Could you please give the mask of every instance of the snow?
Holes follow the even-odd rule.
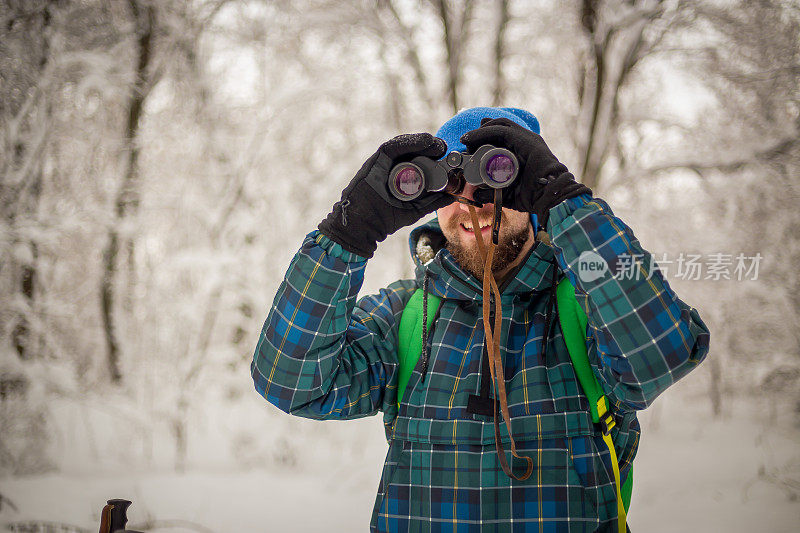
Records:
[[[101,506],[108,498],[126,498],[134,501],[129,510],[130,527],[150,520],[173,521],[176,527],[155,530],[198,531],[186,523],[200,525],[214,532],[265,531],[365,531],[368,526],[386,447],[379,417],[349,422],[324,422],[332,438],[312,444],[302,441],[302,453],[335,458],[340,450],[341,460],[302,462],[295,468],[263,468],[241,469],[194,466],[185,475],[162,471],[134,471],[113,475],[104,471],[11,478],[0,480],[0,492],[20,509],[15,513],[5,506],[0,512],[0,524],[28,520],[41,520],[67,523],[96,531]],[[796,532],[800,519],[796,480],[800,465],[800,430],[789,412],[772,423],[762,418],[764,404],[745,399],[727,401],[722,418],[712,419],[707,398],[691,384],[679,383],[640,416],[644,433],[635,463],[636,475],[629,524],[632,531],[655,533],[680,531],[771,532]],[[362,445],[357,450],[345,449],[347,439],[357,434]]]
[[[62,2],[47,32],[21,30],[23,15],[3,33],[11,61],[0,61],[4,112],[10,129],[0,135],[23,158],[8,176],[15,183],[40,175],[43,187],[11,187],[0,199],[9,216],[0,217],[0,301],[0,374],[24,377],[29,389],[0,398],[0,457],[4,473],[50,470],[49,474],[0,477],[0,526],[28,520],[69,523],[96,532],[102,503],[115,496],[132,499],[131,525],[181,520],[214,531],[362,531],[367,529],[386,447],[380,419],[322,423],[292,418],[265,403],[252,389],[248,367],[266,311],[301,238],[323,218],[363,161],[385,140],[405,131],[432,131],[452,113],[446,96],[440,26],[433,4],[396,1],[428,80],[420,85],[397,26],[363,2],[319,2],[301,11],[289,2],[195,2],[196,11],[153,2],[164,25],[153,52],[154,79],[138,134],[140,213],[118,221],[111,201],[122,179],[123,125],[134,79],[129,19],[126,6],[110,8],[104,2]],[[667,36],[663,51],[638,64],[619,94],[621,124],[611,124],[612,92],[603,101],[595,146],[606,146],[619,133],[623,149],[606,163],[598,191],[651,251],[675,256],[686,252],[763,254],[765,260],[759,283],[669,280],[686,302],[696,305],[713,332],[710,360],[644,412],[630,525],[633,531],[800,531],[800,454],[797,403],[797,346],[798,228],[796,152],[765,161],[759,153],[791,137],[797,127],[796,10],[774,0],[744,8],[705,3],[706,16]],[[575,2],[514,2],[505,63],[508,103],[537,112],[552,151],[574,171],[583,158],[580,121],[591,97],[577,98],[587,47]],[[103,251],[112,226],[136,244],[127,275],[120,277],[117,325],[125,377],[123,386],[109,386],[98,295]],[[493,32],[474,31],[462,64],[461,105],[485,105],[492,89],[484,74],[493,71]],[[391,280],[413,276],[405,228],[382,242],[367,271],[361,294],[373,293]],[[746,168],[735,172],[651,172],[644,169],[681,163],[732,163],[752,158]],[[713,360],[726,396],[723,417],[713,419],[702,379]],[[30,325],[37,348],[22,361],[7,339],[21,317]],[[36,297],[18,291],[20,267],[36,262]],[[475,20],[495,20],[492,2],[477,2]],[[609,58],[618,68],[627,42],[614,43]],[[668,21],[659,16],[645,33],[658,32]],[[217,21],[205,17],[212,3],[222,8]],[[42,67],[38,50],[49,46],[47,69]],[[186,51],[196,52],[196,70],[186,63]]]
[[[695,399],[695,404],[684,398],[676,397],[676,391],[669,391],[671,396],[641,415],[643,431],[640,447],[634,466],[636,472],[629,521],[632,531],[644,531],[653,533],[681,531],[738,531],[796,532],[800,523],[800,503],[777,486],[759,475],[759,471],[794,470],[795,480],[800,460],[800,431],[789,423],[775,429],[764,422],[758,405],[751,405],[747,399],[731,400],[721,420],[712,420],[709,403],[705,397]]]
[[[60,476],[47,476],[3,483],[3,491],[9,491],[20,507],[20,517],[73,524],[96,530],[102,505],[111,496],[128,498],[133,501],[128,514],[130,527],[148,520],[179,520],[201,525],[216,532],[295,531],[326,531],[334,523],[336,531],[355,531],[367,529],[377,478],[364,484],[350,477],[342,484],[336,471],[332,470],[304,477],[285,472],[252,471],[231,473],[215,472],[190,473],[185,475],[161,474],[132,475],[128,477],[93,476],[68,478]],[[169,531],[195,531],[186,526]]]

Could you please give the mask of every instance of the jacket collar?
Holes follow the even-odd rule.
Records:
[[[473,275],[463,270],[446,248],[446,241],[439,226],[438,219],[435,218],[429,222],[413,229],[409,241],[411,254],[416,266],[415,271],[417,281],[421,285],[426,274],[429,278],[428,289],[430,293],[440,297],[462,300],[482,300],[482,282]],[[536,242],[529,253],[528,258],[517,267],[517,271],[500,286],[503,301],[521,294],[545,290],[551,286],[554,256],[552,247],[542,242]]]

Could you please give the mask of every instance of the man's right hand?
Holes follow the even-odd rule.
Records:
[[[502,190],[503,206],[522,212],[535,213],[541,225],[546,227],[550,209],[567,199],[584,194],[592,194],[591,189],[576,181],[574,177],[560,161],[554,156],[541,136],[506,118],[482,119],[480,127],[463,135],[461,140],[472,154],[480,146],[487,144],[507,148],[516,155],[521,165],[520,175],[514,184]],[[494,190],[481,189],[475,193],[475,199],[480,202],[491,202]]]
[[[446,153],[445,141],[426,133],[400,135],[386,142],[369,158],[344,190],[340,201],[335,204],[331,212],[318,226],[320,232],[342,246],[346,250],[366,258],[372,257],[378,242],[383,241],[387,236],[400,228],[414,223],[424,216],[451,203],[454,199],[451,195],[443,193],[424,193],[414,200],[402,203],[401,208],[391,204],[371,186],[366,177],[372,175],[374,183],[387,183],[390,172],[395,163],[420,155],[438,159]]]

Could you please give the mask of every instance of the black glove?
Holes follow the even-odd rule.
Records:
[[[506,118],[483,119],[479,128],[466,133],[461,137],[461,141],[471,153],[484,144],[488,144],[509,149],[516,155],[520,164],[520,174],[512,185],[502,190],[503,206],[519,211],[537,214],[540,225],[545,226],[550,209],[564,200],[583,194],[592,194],[591,189],[577,182],[566,166],[559,162],[549,149],[541,136]],[[494,189],[482,188],[474,193],[475,200],[484,203],[493,203]]]
[[[403,202],[389,196],[387,184],[389,173],[395,163],[421,155],[439,159],[446,153],[445,141],[426,133],[400,135],[386,142],[364,164],[343,192],[340,201],[335,204],[331,213],[318,226],[319,231],[342,246],[346,250],[366,258],[372,257],[378,242],[383,241],[387,236],[400,228],[414,223],[424,216],[451,203],[455,199],[451,195],[443,193],[424,193],[413,201]],[[372,183],[387,189],[380,193],[373,187]]]

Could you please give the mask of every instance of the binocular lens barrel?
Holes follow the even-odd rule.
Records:
[[[504,154],[498,154],[489,158],[485,166],[485,171],[486,177],[490,181],[489,185],[501,186],[515,177],[517,170],[515,162],[508,156]]]
[[[417,197],[423,192],[425,183],[423,172],[420,168],[411,163],[401,163],[394,168],[390,174],[389,185],[392,192],[398,199],[407,200],[411,200]]]
[[[426,191],[433,192],[441,192],[457,195],[461,194],[467,184],[477,187],[487,187],[497,189],[508,187],[515,181],[519,172],[519,164],[515,155],[507,149],[484,144],[472,154],[453,151],[448,154],[444,160],[434,160],[419,155],[411,161],[398,163],[390,171],[387,186],[393,197],[402,201],[410,201],[416,199]]]

